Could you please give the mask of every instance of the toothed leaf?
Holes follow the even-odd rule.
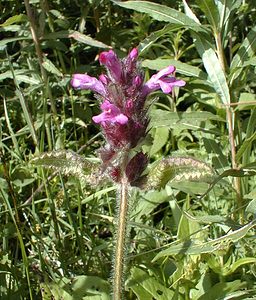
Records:
[[[91,173],[97,173],[98,167],[96,164],[90,162],[81,156],[72,151],[59,150],[61,151],[55,151],[43,153],[39,156],[32,159],[31,161],[34,165],[41,166],[58,171],[65,175],[72,175],[80,178],[86,181],[92,181],[92,177]]]
[[[142,184],[142,188],[149,189],[159,189],[164,187],[170,181],[202,181],[213,177],[214,173],[211,167],[205,163],[196,159],[188,157],[171,157],[163,159],[159,162],[150,170],[148,175],[144,178]]]

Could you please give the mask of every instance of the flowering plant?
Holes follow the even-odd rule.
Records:
[[[149,120],[147,112],[146,100],[148,95],[156,90],[160,89],[165,93],[170,93],[175,86],[181,87],[185,85],[184,80],[177,80],[174,75],[175,71],[175,66],[168,66],[154,75],[146,82],[144,82],[144,74],[138,61],[138,50],[135,48],[130,51],[127,57],[121,60],[117,56],[113,50],[101,53],[99,57],[99,62],[107,68],[107,74],[100,75],[98,79],[85,74],[74,74],[71,83],[74,88],[81,89],[89,89],[95,92],[99,97],[101,101],[100,107],[103,112],[92,118],[94,122],[100,125],[106,140],[106,145],[100,151],[100,156],[102,160],[104,168],[115,182],[121,182],[123,172],[126,176],[128,181],[132,186],[134,184],[147,165],[147,158],[144,153],[139,152],[132,158],[129,157],[129,151],[137,146],[140,141],[145,137]]]
[[[166,93],[170,93],[175,86],[180,87],[185,85],[184,80],[177,80],[174,75],[175,70],[175,66],[168,66],[151,77],[148,81],[144,82],[144,74],[140,67],[138,60],[138,50],[134,47],[125,59],[120,60],[114,51],[102,52],[99,57],[99,62],[107,68],[107,74],[100,75],[98,79],[85,74],[74,74],[71,83],[74,88],[83,89],[90,89],[96,93],[101,102],[100,107],[102,111],[99,115],[92,117],[93,121],[101,126],[106,142],[105,146],[100,150],[100,154],[103,164],[102,169],[116,182],[120,184],[120,199],[118,202],[118,206],[116,234],[116,243],[113,273],[113,299],[119,300],[122,296],[122,291],[125,255],[125,247],[128,234],[127,223],[129,210],[128,199],[128,191],[130,185],[136,185],[136,182],[144,170],[148,162],[147,156],[141,151],[130,158],[130,153],[133,148],[137,147],[141,140],[145,137],[149,121],[148,110],[146,103],[147,96],[151,93],[159,89]]]
[[[213,174],[212,170],[208,165],[193,158],[183,157],[168,157],[161,160],[147,173],[143,172],[148,164],[148,156],[140,150],[139,146],[148,131],[149,118],[148,114],[149,106],[146,100],[149,94],[157,90],[167,94],[172,92],[174,87],[181,87],[185,85],[185,81],[176,79],[174,66],[169,66],[161,70],[146,81],[138,59],[138,50],[134,47],[125,58],[119,59],[113,49],[99,54],[99,62],[106,67],[106,74],[101,74],[98,78],[83,74],[73,74],[71,84],[76,89],[92,90],[100,102],[101,113],[92,117],[93,122],[101,127],[106,144],[98,151],[103,164],[95,170],[95,165],[76,153],[69,151],[60,150],[42,154],[38,157],[33,159],[33,163],[57,170],[67,174],[78,176],[82,180],[95,184],[95,178],[92,173],[99,171],[117,184],[119,189],[117,202],[116,229],[116,240],[113,271],[113,300],[121,300],[123,292],[123,283],[128,236],[129,207],[133,206],[129,203],[130,187],[135,186],[146,189],[164,188],[167,182],[171,180],[179,181],[183,179],[190,180],[199,180]]]

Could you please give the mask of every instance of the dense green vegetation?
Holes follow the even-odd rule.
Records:
[[[131,194],[130,239],[126,264],[125,299],[153,300],[170,299],[177,300],[256,299],[256,246],[255,237],[256,211],[256,99],[255,95],[256,37],[256,3],[252,0],[153,1],[65,0],[37,0],[13,1],[1,0],[0,74],[1,143],[0,148],[0,236],[0,299],[77,299],[111,299],[111,270],[115,238],[116,185],[107,181],[96,183],[101,176],[98,168],[91,168],[90,184],[72,170],[76,167],[63,150],[73,151],[92,162],[99,162],[97,151],[104,142],[99,127],[91,121],[92,116],[99,113],[99,103],[90,90],[73,90],[70,84],[71,74],[84,72],[97,77],[103,70],[98,61],[99,52],[112,48],[123,58],[134,46],[139,49],[141,63],[147,77],[170,64],[176,67],[176,77],[186,81],[186,86],[167,95],[159,91],[149,97],[151,119],[142,149],[148,154],[153,172],[156,161],[171,157],[192,157],[211,166],[212,174],[205,174],[199,164],[189,165],[184,170],[172,169],[175,175],[162,180],[159,189],[142,190],[135,188]],[[40,157],[40,165],[35,165],[35,157]],[[42,162],[52,168],[40,166]]]

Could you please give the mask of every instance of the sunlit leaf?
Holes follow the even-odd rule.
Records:
[[[203,27],[198,25],[195,21],[188,17],[183,13],[170,7],[155,3],[146,1],[128,1],[124,2],[114,1],[113,2],[125,8],[132,9],[133,9],[140,12],[149,14],[151,17],[159,21],[163,21],[175,24],[181,25],[187,28],[192,29],[196,31],[206,31]]]

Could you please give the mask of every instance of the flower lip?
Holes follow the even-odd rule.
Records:
[[[108,50],[110,51],[105,51],[101,53],[100,52],[99,59],[100,63],[106,66],[110,73],[110,74],[114,80],[118,82],[121,80],[122,70],[122,66],[120,61],[116,54],[113,50]]]
[[[75,88],[80,89],[89,89],[103,96],[106,96],[106,90],[102,82],[96,78],[94,77],[92,77],[86,74],[74,74],[71,81],[71,85]]]
[[[103,112],[100,114],[92,118],[95,123],[98,123],[105,127],[107,121],[108,124],[109,123],[115,124],[117,123],[121,125],[125,125],[128,121],[128,117],[122,113],[118,107],[111,103],[107,100],[106,100],[101,104],[100,108],[101,108]]]
[[[144,85],[142,91],[142,95],[145,96],[154,91],[160,89],[165,93],[170,93],[173,89],[173,87],[178,86],[178,87],[186,85],[185,81],[181,80],[177,80],[174,76],[168,76],[174,73],[176,69],[174,66],[168,66],[152,76]]]

